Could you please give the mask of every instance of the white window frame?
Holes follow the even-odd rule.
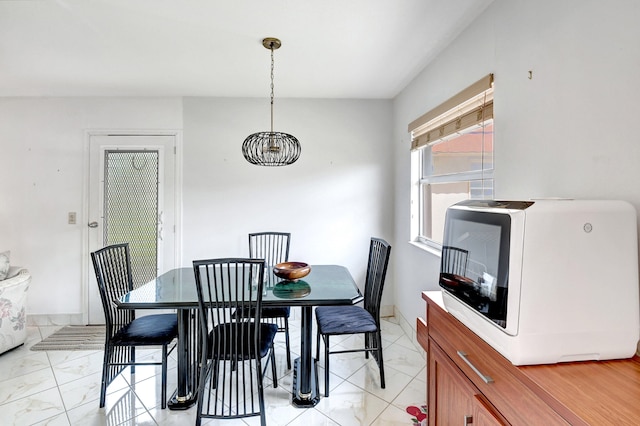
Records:
[[[455,110],[459,110],[462,105],[469,103],[469,97],[460,101],[460,93],[443,104],[449,104],[445,113],[440,112],[437,117],[425,120],[417,126],[419,119],[410,125],[410,131],[413,126],[412,137],[412,147],[418,142],[419,148],[411,151],[411,242],[415,243],[437,253],[441,251],[442,235],[435,236],[423,229],[428,219],[433,227],[433,216],[431,211],[427,211],[428,202],[425,198],[425,186],[447,183],[466,183],[479,182],[482,189],[479,194],[473,194],[470,187],[467,199],[476,199],[493,198],[494,182],[494,159],[490,162],[483,161],[486,152],[483,147],[481,168],[478,170],[444,174],[433,174],[430,159],[431,149],[439,143],[445,140],[453,140],[473,129],[481,128],[490,123],[493,124],[493,111],[490,119],[485,121],[480,125],[471,127],[425,144],[423,139],[418,141],[421,130],[427,127],[433,128],[455,117]],[[493,77],[491,74],[491,88],[487,91],[493,103]],[[443,221],[446,208],[442,211],[438,211],[438,218]],[[452,100],[459,102],[455,106],[451,105]],[[434,231],[440,233],[440,227]],[[430,112],[422,117],[428,117]],[[438,110],[442,105],[433,109]],[[432,217],[427,219],[426,214]],[[477,99],[477,94],[473,96]]]

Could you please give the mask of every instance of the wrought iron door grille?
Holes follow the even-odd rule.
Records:
[[[157,275],[159,186],[159,152],[155,150],[105,150],[104,202],[103,213],[104,245],[129,242],[131,257],[131,264],[134,288],[154,279]]]

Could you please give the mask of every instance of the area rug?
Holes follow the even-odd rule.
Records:
[[[40,342],[31,347],[31,351],[58,351],[99,350],[104,349],[105,335],[105,326],[67,326],[57,331]]]
[[[414,406],[408,406],[405,411],[412,416],[411,420],[413,425],[426,426],[427,424],[427,409],[426,405],[420,407]]]

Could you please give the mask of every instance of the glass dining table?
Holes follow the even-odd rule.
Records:
[[[263,295],[263,307],[272,306],[301,307],[301,353],[294,363],[292,394],[292,404],[297,407],[304,408],[315,406],[320,399],[316,360],[312,356],[312,332],[313,306],[328,305],[350,305],[362,301],[363,297],[348,269],[338,265],[312,265],[310,273],[304,278],[294,282],[282,280],[274,275],[270,267],[265,272],[265,291]],[[199,369],[199,323],[197,319],[198,303],[194,272],[193,268],[179,268],[170,270],[123,296],[118,303],[120,308],[129,309],[175,309],[178,316],[177,368],[178,382],[177,388],[167,405],[170,409],[177,410],[187,409],[197,401],[197,396]]]

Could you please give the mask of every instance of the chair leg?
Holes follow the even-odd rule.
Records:
[[[165,410],[167,403],[166,387],[167,383],[167,345],[162,345],[162,370],[161,387],[162,385],[161,392],[161,408]]]
[[[371,347],[371,337],[370,333],[365,333],[364,336],[365,344],[365,348],[368,349]],[[365,358],[368,359],[369,357],[369,351],[367,350],[365,350]]]
[[[213,365],[211,375],[212,376],[211,381],[211,385],[212,389],[216,389],[217,385],[219,370],[219,361],[217,358],[211,362]]]
[[[109,364],[111,356],[112,351],[108,344],[104,352],[103,366],[101,387],[99,407],[101,408],[105,406],[106,398],[106,389],[108,384]]]
[[[266,426],[265,407],[264,401],[263,382],[263,373],[260,359],[256,357],[255,361],[257,377],[258,400],[260,411],[260,416],[261,426]],[[273,355],[273,347],[271,347],[271,355]]]
[[[377,354],[379,369],[380,370],[381,388],[384,389],[385,387],[385,381],[384,370],[383,355],[381,335],[380,330],[378,330],[375,334],[377,342]]]
[[[213,380],[213,376],[216,374],[217,364],[212,367],[213,361],[202,361],[202,365],[200,369],[200,381],[198,385],[197,402],[196,422],[195,423],[196,426],[201,426],[201,417],[204,397],[205,393],[205,389],[208,375],[212,376],[211,380]]]
[[[267,426],[266,419],[266,410],[264,406],[264,398],[263,391],[260,391],[259,394],[260,414],[260,425],[263,426]]]
[[[327,334],[328,335],[323,335],[323,338],[325,346],[325,397],[329,397],[329,354],[330,356],[329,349],[329,335]]]
[[[318,330],[316,333],[316,361],[319,362],[320,358],[320,333]]]
[[[270,361],[272,366],[273,386],[275,388],[277,388],[277,373],[274,346],[273,348],[273,344],[271,348]]]
[[[290,345],[289,326],[288,319],[285,315],[284,321],[285,335],[286,345],[287,367],[290,371],[291,367],[291,354]]]

